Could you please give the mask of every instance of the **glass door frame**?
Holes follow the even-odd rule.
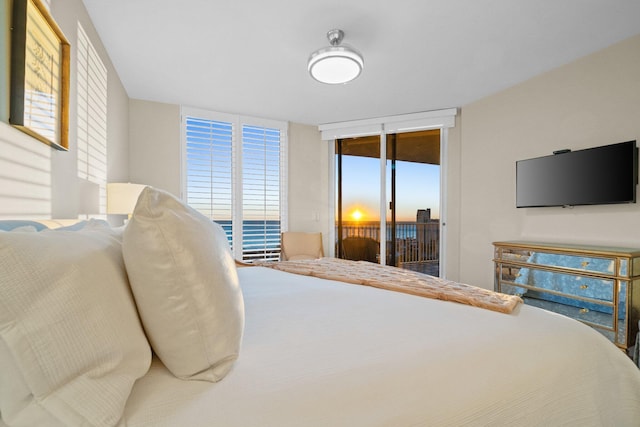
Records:
[[[390,200],[388,204],[391,216],[390,222],[391,230],[390,237],[391,235],[391,243],[390,247],[394,248],[388,258],[391,265],[397,266],[396,254],[397,242],[396,211],[397,206],[396,189],[396,160],[397,142],[396,133],[388,135],[386,143],[387,143],[387,147],[391,146],[392,150],[387,159],[390,163],[390,170],[391,174],[390,181],[391,189]],[[384,237],[385,243],[385,247],[387,246],[386,235]],[[389,141],[389,136],[391,137],[391,141]],[[385,215],[385,222],[386,220],[386,213]]]
[[[335,140],[340,139],[367,136],[379,135],[380,143],[380,265],[386,265],[386,217],[389,198],[386,191],[387,171],[387,134],[412,132],[421,130],[440,129],[440,240],[439,244],[440,264],[440,277],[445,278],[446,268],[446,252],[447,184],[447,155],[448,129],[455,126],[455,118],[457,114],[457,109],[451,109],[378,118],[327,124],[319,126],[322,140],[329,142],[329,201],[330,205],[329,222],[329,241],[328,256],[335,257],[335,248],[336,234],[335,230],[336,218],[336,163]]]

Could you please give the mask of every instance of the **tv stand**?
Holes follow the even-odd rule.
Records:
[[[640,249],[514,241],[494,242],[495,291],[520,295],[527,304],[536,306],[574,318],[598,330],[620,348],[626,351],[633,346],[639,329],[640,309]]]

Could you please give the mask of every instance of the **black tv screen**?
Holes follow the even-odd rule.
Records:
[[[638,152],[635,140],[621,143],[574,151],[563,152],[548,156],[518,161],[516,163],[516,204],[518,208],[531,207],[564,206],[630,203],[636,203],[636,187],[638,180]]]

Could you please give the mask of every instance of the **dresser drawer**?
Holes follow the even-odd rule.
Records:
[[[507,294],[514,294],[521,295],[526,303],[576,319],[607,330],[614,330],[615,324],[615,312],[613,303],[599,302],[594,302],[594,300],[585,300],[572,298],[541,290],[524,289],[514,285],[503,283],[501,291]],[[619,314],[624,317],[624,312]]]
[[[588,272],[612,276],[616,275],[615,267],[616,269],[615,259],[608,257],[604,257],[585,255],[558,254],[549,252],[529,250],[520,248],[502,248],[501,259],[506,262],[511,261],[515,261],[533,266],[545,266],[562,268],[572,270]],[[625,265],[620,267],[626,274],[627,266],[625,262]]]
[[[543,300],[524,297],[526,304],[538,307],[546,310],[555,312],[575,319],[589,325],[605,336],[611,341],[617,345],[622,346],[626,343],[627,330],[626,329],[627,321],[619,320],[616,328],[613,315],[603,313],[595,311],[585,311],[576,307],[564,305]]]
[[[520,293],[525,293],[528,289],[532,290],[551,291],[552,294],[559,296],[584,298],[596,300],[596,302],[613,302],[615,279],[599,278],[574,274],[550,271],[528,267],[513,266],[506,264],[501,267],[500,276],[501,282],[511,282],[516,285],[523,285],[520,289]]]

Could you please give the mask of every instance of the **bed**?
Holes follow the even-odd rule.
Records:
[[[426,426],[501,425],[522,426],[589,425],[634,426],[640,421],[640,375],[627,357],[596,331],[568,318],[522,304],[510,315],[455,303],[422,298],[389,291],[287,273],[261,267],[247,267],[238,271],[245,300],[246,320],[242,352],[232,372],[221,383],[185,382],[174,377],[155,359],[148,373],[135,384],[124,414],[122,426]]]
[[[134,331],[141,363],[128,385],[116,416],[104,422],[77,421],[77,425],[116,425],[124,427],[198,426],[484,426],[489,425],[532,426],[640,426],[640,373],[629,358],[598,332],[574,320],[521,303],[509,314],[472,306],[256,266],[235,268],[243,305],[241,347],[222,375],[214,380],[179,378],[165,357],[159,357],[155,341],[144,319],[146,310],[135,289],[133,293],[149,344],[140,345],[140,331]],[[6,368],[11,363],[22,363],[15,353],[0,348],[0,410],[6,425],[33,425],[10,413],[19,403],[8,404],[7,378],[16,373]],[[108,245],[128,244],[121,231],[86,231],[93,239],[99,232],[109,236]],[[9,345],[12,338],[0,312],[0,344]],[[0,232],[0,254],[6,258],[9,249],[1,243],[37,237],[10,237]],[[47,410],[52,406],[46,397],[32,391],[33,403]],[[50,232],[56,240],[71,239],[83,230]],[[136,279],[125,251],[124,261],[133,290]],[[8,378],[31,386],[27,371],[22,378]]]

